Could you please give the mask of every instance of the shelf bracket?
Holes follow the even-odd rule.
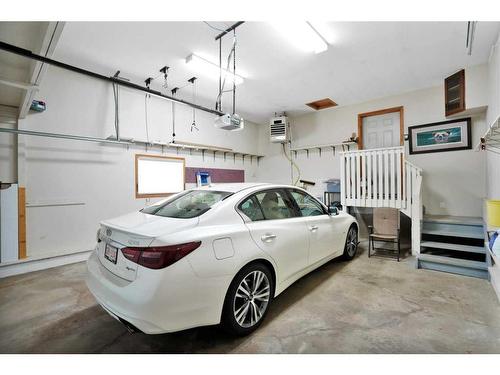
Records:
[[[321,146],[319,149],[318,147],[319,153],[320,158],[322,155],[322,151]]]

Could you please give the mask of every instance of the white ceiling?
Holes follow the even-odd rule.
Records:
[[[237,67],[247,74],[245,82],[237,87],[237,111],[250,121],[264,123],[276,112],[283,111],[295,115],[312,111],[304,104],[328,96],[340,105],[345,105],[441,84],[444,77],[463,67],[485,63],[500,29],[500,23],[478,22],[472,56],[468,56],[465,46],[467,22],[331,22],[327,25],[334,39],[328,51],[320,54],[304,53],[294,47],[267,22],[247,22],[238,28]],[[108,75],[120,70],[124,76],[139,84],[150,76],[156,76],[163,65],[171,66],[169,79],[171,87],[184,85],[194,74],[183,61],[191,52],[211,57],[218,62],[218,45],[213,38],[219,33],[202,22],[67,22],[55,52],[54,58]],[[198,82],[198,103],[213,107],[217,93],[218,83],[200,76]],[[184,89],[179,96],[190,100],[192,91]],[[224,52],[228,51],[232,38],[224,37]],[[221,29],[232,22],[213,22]],[[229,110],[230,93],[223,100]],[[155,88],[161,89],[160,81]]]

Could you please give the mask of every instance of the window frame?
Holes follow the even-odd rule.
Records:
[[[177,194],[185,190],[185,184],[186,186],[185,177],[186,173],[185,172],[185,158],[181,157],[166,156],[162,155],[140,154],[135,154],[135,169],[134,173],[135,183],[135,199],[146,198],[150,198],[169,197],[175,194]],[[183,190],[176,192],[153,193],[149,194],[139,193],[138,168],[139,160],[140,158],[151,159],[155,159],[172,160],[177,161],[182,160],[183,180]]]
[[[313,217],[317,216],[330,215],[330,214],[326,206],[320,201],[314,197],[306,191],[295,188],[285,188],[286,191],[289,196],[289,198],[293,203],[295,207],[295,208],[299,213],[301,218],[302,217]],[[322,215],[307,216],[303,216],[299,206],[292,194],[292,191],[294,191],[305,195],[312,199],[318,203],[322,209],[323,213]]]
[[[171,218],[183,220],[187,220],[200,217],[204,215],[211,210],[213,206],[210,206],[208,210],[198,215],[190,217],[177,217],[158,215],[157,212],[162,209],[164,205],[173,203],[178,199],[180,199],[189,194],[198,191],[216,193],[226,193],[228,194],[219,201],[214,204],[215,205],[219,203],[232,196],[235,193],[231,192],[222,190],[213,190],[191,189],[189,190],[185,190],[179,193],[172,194],[172,196],[176,195],[176,196],[163,202],[159,208],[153,213],[144,212],[144,210],[153,206],[144,207],[139,211],[145,214],[155,216],[167,218]]]
[[[247,195],[240,200],[235,206],[237,213],[243,218],[244,222],[260,222],[264,221],[285,220],[302,217],[300,212],[297,208],[296,203],[291,199],[291,195],[287,192],[286,188],[269,188],[264,190],[255,191]],[[291,212],[293,216],[287,218],[275,219],[267,219],[265,215],[261,205],[256,195],[268,192],[276,192],[281,193],[283,200]],[[252,220],[241,210],[240,206],[248,199],[253,198],[254,198],[261,212],[264,219],[260,220]]]
[[[252,193],[246,197],[237,204],[237,210],[245,217],[246,221],[253,222],[264,221],[266,220],[261,206],[260,203],[256,197],[256,193]],[[257,220],[253,220],[243,211],[241,207],[247,201],[252,199],[259,209],[262,216],[262,219]]]

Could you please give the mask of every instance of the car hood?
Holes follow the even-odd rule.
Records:
[[[140,212],[135,212],[107,220],[101,222],[101,225],[137,236],[152,238],[177,232],[196,226],[198,223],[198,218],[184,219],[169,218],[165,217],[147,214]]]

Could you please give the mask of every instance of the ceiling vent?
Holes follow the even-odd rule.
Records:
[[[332,100],[328,98],[324,98],[326,99],[321,99],[310,103],[306,103],[306,105],[314,109],[315,110],[320,110],[337,106],[337,103],[336,103]]]

